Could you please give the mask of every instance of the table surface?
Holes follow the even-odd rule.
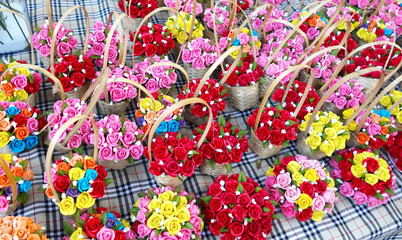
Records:
[[[328,215],[319,223],[313,221],[301,222],[295,219],[287,219],[281,212],[279,206],[275,209],[281,219],[274,221],[272,231],[269,237],[273,239],[393,239],[402,238],[402,174],[395,169],[394,173],[397,180],[395,195],[390,200],[388,204],[372,208],[354,205],[352,201],[345,197],[341,196],[332,213]],[[21,157],[29,159],[29,166],[35,173],[34,185],[28,196],[28,203],[20,207],[12,214],[31,217],[38,223],[45,227],[48,238],[52,239],[60,239],[64,236],[63,227],[63,221],[70,221],[72,217],[65,217],[60,214],[56,205],[45,197],[43,192],[37,191],[43,182],[44,165],[47,147],[41,141],[39,146],[28,152],[21,154]],[[115,183],[109,186],[104,197],[95,202],[95,207],[105,207],[112,211],[120,212],[124,218],[129,219],[129,210],[138,198],[136,193],[143,192],[148,188],[158,186],[148,171],[148,163],[144,156],[133,165],[121,171],[108,171],[110,177],[114,179]],[[117,6],[117,1],[105,0],[54,0],[52,3],[54,20],[58,20],[67,9],[78,4],[84,6],[88,12],[91,25],[98,21],[106,22],[109,12],[114,11],[120,11]],[[243,156],[242,163],[234,164],[232,174],[243,170],[247,176],[254,178],[259,184],[264,185],[265,181],[265,172],[273,163],[275,157],[263,160],[259,169],[256,163],[259,158],[251,150]],[[199,197],[206,194],[208,186],[213,182],[213,178],[196,170],[195,174],[184,182],[183,187],[186,191],[194,193]],[[46,16],[45,2],[41,0],[27,0],[30,22],[34,26],[43,24]],[[36,96],[37,107],[44,111],[51,109],[57,98],[51,95],[51,84],[47,82],[42,85],[41,91]],[[74,31],[75,35],[82,36],[85,30],[83,13],[76,11],[65,22],[66,26]],[[227,117],[230,113],[232,123],[237,125],[243,130],[247,129],[245,121],[252,111],[240,112],[227,106],[223,116]],[[11,55],[17,59],[29,61],[29,53],[27,51]],[[290,147],[283,149],[280,154],[297,154],[297,150],[293,142]],[[127,113],[128,118],[134,121],[134,112],[136,108],[132,100]],[[219,239],[210,233],[207,226],[203,233],[203,239]],[[163,24],[168,15],[165,14],[151,20]],[[178,88],[184,84],[184,78],[179,74]],[[83,148],[87,154],[92,154],[92,148]],[[40,64],[39,54],[35,53],[36,64]],[[62,155],[55,152],[54,160]],[[3,60],[10,55],[0,55]],[[300,1],[296,1],[295,6],[299,7]],[[324,159],[328,166],[329,159]],[[188,128],[195,128],[191,124]],[[82,38],[78,41],[82,44]]]

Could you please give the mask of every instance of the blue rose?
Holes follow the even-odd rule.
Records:
[[[393,31],[387,28],[385,28],[384,31],[384,35],[389,36],[391,36],[393,33]]]
[[[32,184],[30,181],[26,181],[24,179],[22,184],[19,184],[19,192],[23,192],[27,193],[29,189],[30,191]]]
[[[98,174],[95,170],[91,169],[87,169],[85,176],[85,177],[88,181],[92,181],[90,180],[94,181],[97,178]]]
[[[165,132],[167,131],[168,125],[165,121],[162,121],[156,130],[156,134],[166,133]]]
[[[380,115],[382,117],[384,117],[389,118],[391,114],[390,112],[385,109],[381,109],[380,112],[379,116]]]
[[[381,116],[381,114],[380,110],[373,110],[373,114],[374,113]]]
[[[106,218],[109,219],[114,219],[116,222],[117,220],[116,216],[112,213],[107,213]]]
[[[116,226],[120,226],[119,225],[121,226],[116,230],[123,230],[124,228],[124,226],[119,220],[116,224]]]
[[[79,180],[78,183],[78,190],[81,192],[85,191],[89,189],[91,187],[89,182],[88,179],[84,178],[83,178]]]
[[[327,20],[323,17],[321,17],[321,20],[325,22],[326,24],[327,22]]]
[[[19,153],[25,150],[26,146],[26,143],[17,139],[16,139],[11,142],[10,142],[8,146],[13,153]]]
[[[168,127],[167,125],[168,132],[178,132],[179,128],[179,122],[175,120],[172,120],[168,122]]]
[[[238,39],[236,39],[234,40],[232,45],[237,46],[241,45],[240,44],[240,40]]]
[[[34,135],[31,135],[26,138],[24,139],[23,140],[26,145],[26,148],[29,150],[36,146],[38,143],[38,137]]]
[[[10,116],[15,115],[16,115],[22,111],[20,110],[16,107],[15,106],[11,106],[9,107],[8,107],[6,111],[6,115]]]
[[[259,36],[257,32],[258,31],[253,30],[253,32],[252,30],[253,36],[257,36],[258,37]]]

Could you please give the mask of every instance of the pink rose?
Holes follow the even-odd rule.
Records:
[[[297,162],[301,163],[301,161],[305,161],[309,159],[305,156],[301,155],[298,154],[298,156],[297,154],[295,158]]]
[[[313,68],[314,76],[316,78],[321,78],[322,76],[323,71],[319,68]]]
[[[68,148],[72,149],[75,148],[79,148],[81,146],[82,142],[82,137],[80,135],[76,134],[74,134],[67,144]]]
[[[51,48],[47,45],[42,45],[41,47],[40,45],[39,51],[41,56],[45,57],[49,57],[50,56]]]
[[[67,134],[68,133],[64,132],[63,133],[59,139],[56,141],[59,143],[63,141]],[[53,139],[53,138],[57,131],[57,129],[53,129],[49,134],[49,138],[52,139]]]
[[[102,161],[109,160],[114,160],[114,158],[115,160],[114,153],[111,146],[108,146],[104,147],[100,147],[99,156],[100,160],[104,160]]]
[[[301,193],[300,188],[294,187],[288,187],[285,192],[284,197],[285,195],[286,200],[292,203],[295,203],[298,198],[299,198]]]
[[[118,52],[116,48],[117,47],[113,47],[111,46],[108,51],[108,60],[112,60],[111,61],[116,59],[117,57],[118,59]]]
[[[336,169],[334,168],[331,173],[331,177],[334,178],[341,178],[341,170],[340,169]]]
[[[68,46],[69,44],[70,49],[75,49],[77,47],[78,43],[77,39],[75,39],[75,38],[71,36],[67,39],[69,39],[67,42]]]
[[[112,129],[112,132],[119,132],[122,126],[121,123],[121,118],[116,115],[112,115],[108,117],[108,122],[107,120],[106,127],[107,131],[111,131]]]
[[[318,210],[316,211],[321,211],[323,210],[325,205],[325,201],[323,197],[321,196],[317,196],[315,197],[314,197],[312,206],[312,210],[314,211]]]
[[[140,208],[142,209],[138,212],[137,216],[136,216],[138,221],[143,224],[146,223],[147,217],[146,219],[146,214],[147,210],[146,212],[145,208]]]
[[[122,101],[126,99],[126,93],[123,89],[119,88],[113,88],[110,92],[111,100],[116,103],[122,102]]]
[[[112,147],[117,147],[119,144],[119,134],[116,132],[111,132],[113,133],[109,133],[106,137],[106,143]]]
[[[100,42],[104,42],[102,41],[106,40],[106,36],[103,31],[103,30],[99,31],[95,31],[94,35],[92,36],[94,37],[96,41]]]
[[[118,160],[124,160],[128,158],[130,154],[129,150],[125,149],[127,148],[117,147],[117,150],[115,154],[115,158]]]
[[[321,62],[324,67],[329,68],[331,65],[332,64],[330,59],[323,59],[325,60],[321,60],[323,61]]]
[[[39,123],[38,122],[35,118],[31,117],[29,118],[28,118],[26,126],[27,126],[28,130],[28,131],[32,133],[33,132],[38,131],[38,127]]]
[[[205,65],[208,66],[212,65],[216,60],[216,57],[212,54],[206,54],[205,59]]]
[[[57,54],[59,57],[63,57],[65,55],[69,54],[71,50],[68,44],[69,43],[64,42],[60,42],[57,46]]]
[[[374,124],[370,124],[367,129],[367,133],[372,136],[380,135],[381,133],[381,126],[377,124],[373,123]]]
[[[268,175],[266,179],[265,185],[266,183],[266,188],[270,189],[274,189],[273,185],[277,183],[276,178],[275,176],[269,175]]]
[[[240,33],[239,35],[238,33],[237,39],[239,39],[241,45],[247,45],[250,40],[250,38],[247,33]]]
[[[349,84],[350,83],[345,83],[343,84],[339,87],[338,92],[341,96],[348,96],[352,93],[352,89]]]
[[[150,79],[149,79],[145,86],[146,86],[147,90],[151,93],[154,93],[158,91],[159,89],[158,82],[152,78]]]
[[[97,233],[96,238],[99,240],[114,240],[115,236],[115,233],[113,229],[109,229],[105,227],[104,227]]]
[[[279,70],[279,69],[278,65],[277,65],[273,63],[272,63],[267,67],[266,72],[266,74],[269,76],[274,76]]]
[[[200,48],[196,48],[191,51],[191,55],[193,59],[198,58],[202,56],[202,52]]]
[[[334,103],[339,110],[345,109],[344,108],[347,103],[347,102],[346,98],[342,96],[343,97],[338,97],[338,98],[334,100]]]
[[[16,86],[16,88],[20,90],[24,89],[27,84],[28,80],[26,76],[23,74],[15,76],[11,79],[11,83],[15,86]]]
[[[95,55],[100,56],[104,54],[105,50],[105,45],[104,43],[96,42],[95,42],[91,49],[94,54]]]
[[[302,44],[304,43],[298,43],[300,44],[296,44],[293,49],[295,50],[295,53],[299,55],[300,54],[304,52],[304,48]]]
[[[54,179],[57,175],[57,169],[55,168],[51,168],[51,178]],[[47,173],[45,172],[43,173],[44,179],[44,183],[48,183]]]
[[[175,236],[177,239],[178,240],[186,240],[191,239],[191,230],[189,229],[184,229],[182,228],[180,232],[180,234],[178,234]]]
[[[258,18],[256,18],[253,22],[252,24],[254,29],[258,29],[257,30],[262,26],[263,21]]]
[[[126,147],[130,147],[135,141],[136,143],[136,137],[134,133],[132,132],[126,131],[121,138],[121,140],[123,144]]]
[[[353,98],[349,100],[348,101],[346,107],[347,108],[351,108],[357,106],[359,106],[359,100],[357,98]]]
[[[188,208],[190,212],[190,215],[198,216],[200,212],[200,211],[197,205],[195,205],[192,201],[189,205],[190,207]]]
[[[140,159],[143,153],[144,149],[143,144],[142,146],[141,142],[137,142],[137,143],[131,146],[129,150],[132,157],[136,160]]]
[[[269,197],[273,200],[279,202],[281,199],[282,195],[278,190],[274,189],[270,189],[270,193]]]
[[[334,191],[332,188],[327,188],[327,189],[322,195],[325,201],[325,202],[330,203],[334,203],[336,199]]]
[[[332,76],[333,73],[334,72],[329,69],[325,69],[322,73],[322,78],[326,80],[330,79],[331,75]]]
[[[66,107],[63,111],[63,116],[67,116],[67,118],[71,118],[77,115],[78,115],[78,110],[76,108],[69,106],[70,107]]]
[[[141,198],[138,204],[138,206],[140,209],[147,208],[149,203],[149,202],[152,200],[147,197],[142,197],[144,198]]]
[[[159,79],[159,87],[162,88],[171,88],[172,81],[171,81],[170,77],[166,76],[161,76]]]
[[[86,133],[91,131],[92,125],[89,121],[90,120],[86,120],[86,122],[85,120],[79,129],[81,133]]]
[[[292,218],[296,215],[295,206],[294,204],[288,201],[285,201],[284,204],[281,205],[281,209],[284,215],[288,218]]]
[[[100,22],[96,22],[92,27],[95,31],[103,31],[105,27],[106,26],[102,23],[104,22],[98,21]]]
[[[126,239],[135,239],[137,238],[137,234],[133,231],[135,230],[129,229],[129,231],[125,232],[125,235]]]
[[[135,87],[132,85],[130,84],[125,87],[127,87],[126,94],[127,99],[134,99],[137,95],[137,91]]]
[[[152,233],[150,232],[153,232],[152,229],[148,228],[146,224],[142,224],[138,225],[138,233],[140,238],[144,238]]]
[[[93,133],[89,133],[88,138],[87,144],[89,144],[94,145],[95,143],[95,134]],[[105,142],[105,138],[103,134],[99,134],[98,137],[98,146],[103,146],[103,145]]]
[[[194,229],[200,229],[201,225],[201,220],[202,222],[201,218],[196,215],[191,215],[190,222],[194,227]]]
[[[4,213],[8,208],[9,205],[9,201],[7,199],[3,194],[1,197],[0,195],[0,213]]]
[[[320,34],[320,31],[317,29],[313,27],[310,27],[307,31],[307,33],[306,34],[309,40],[312,40]]]
[[[368,207],[375,207],[382,204],[382,201],[379,199],[375,197],[371,196],[369,196],[368,199]]]
[[[277,185],[278,187],[286,190],[291,184],[292,180],[289,172],[285,172],[287,173],[279,174],[277,177]]]
[[[367,7],[369,3],[369,0],[358,0],[357,3],[358,7],[362,9]]]
[[[192,63],[193,64],[192,66],[196,69],[204,69],[205,67],[205,61],[204,57],[201,57],[194,59]]]

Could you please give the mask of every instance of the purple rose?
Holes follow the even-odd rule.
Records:
[[[186,126],[186,123],[184,119],[180,119],[178,122],[179,122],[179,127],[181,128]]]
[[[144,126],[146,123],[145,119],[143,118],[145,117],[139,117],[136,119],[139,126]]]
[[[76,188],[68,188],[66,192],[66,195],[74,198],[78,197],[80,194],[79,190]]]
[[[108,218],[107,220],[106,218],[106,228],[112,229],[113,228],[116,226],[116,220],[112,218]]]
[[[345,196],[348,197],[352,197],[354,195],[354,191],[350,183],[351,182],[344,182],[340,187],[340,193]]]

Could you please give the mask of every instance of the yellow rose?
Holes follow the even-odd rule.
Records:
[[[349,109],[343,111],[343,117],[344,119],[348,119],[354,114],[355,110],[353,108],[349,108]]]
[[[77,208],[81,209],[85,209],[89,208],[93,206],[95,202],[95,200],[89,193],[84,191],[77,197]]]
[[[262,44],[261,41],[258,40],[256,43],[257,48],[260,49]]]
[[[246,34],[250,33],[250,30],[248,28],[242,28],[241,33],[248,33]]]
[[[361,164],[356,164],[352,166],[351,169],[352,174],[356,177],[359,178],[363,177],[366,173],[366,168]]]
[[[331,128],[326,128],[324,131],[324,132],[326,135],[325,139],[328,140],[333,140],[337,138],[337,131],[336,133],[335,129]]]
[[[345,30],[347,25],[345,24],[347,23],[343,22],[336,27],[341,30]]]
[[[24,90],[16,90],[14,93],[14,97],[19,96],[20,100],[24,100],[28,98],[28,93]]]
[[[304,182],[303,179],[304,178],[303,174],[299,173],[301,172],[295,172],[297,173],[293,173],[292,176],[292,180],[295,181],[296,181],[296,186],[298,187]]]
[[[178,35],[176,39],[180,44],[182,44],[186,41],[188,40],[188,34],[183,31],[181,31]]]
[[[334,141],[333,139],[335,146],[335,148],[338,150],[345,149],[346,147],[346,138],[342,137],[340,137],[336,138]]]
[[[365,175],[365,180],[368,184],[373,185],[375,185],[378,181],[378,176],[374,174],[369,173]]]
[[[6,146],[7,146],[10,141],[10,136],[8,132],[0,132],[0,147],[2,147],[2,148]]]
[[[322,220],[324,216],[324,212],[322,211],[317,211],[317,210],[313,212],[312,216],[312,220],[316,221],[317,222],[323,221]]]
[[[390,111],[391,115],[396,116],[400,111],[398,107],[395,107],[391,112],[390,110],[392,106],[387,107],[387,110]]]
[[[353,160],[353,161],[355,164],[359,164],[361,165],[364,159],[366,159],[363,155],[362,153],[357,153],[359,154],[355,154]]]
[[[176,211],[176,208],[171,201],[166,201],[162,204],[161,209],[161,214],[166,218],[168,218],[173,217]]]
[[[367,42],[374,42],[377,37],[377,35],[375,33],[371,32],[369,33],[368,33],[364,36],[364,40]]]
[[[402,123],[402,111],[400,111],[396,116],[397,121],[400,123]]]
[[[149,107],[153,106],[152,100],[149,98],[143,98],[140,102],[140,109],[142,109],[145,111],[143,112],[144,114],[146,110],[151,109],[153,109]]]
[[[383,96],[380,101],[380,102],[383,106],[388,107],[392,105],[392,100],[390,96],[388,94],[387,96]]]
[[[148,205],[148,210],[150,211],[154,210],[158,208],[160,209],[162,205],[162,200],[160,199],[152,199]]]
[[[377,170],[378,174],[377,172],[378,179],[385,182],[389,180],[391,176],[390,175],[389,170],[388,168],[380,167]]]
[[[307,123],[308,122],[312,114],[313,113],[309,113],[305,115],[304,119]]]
[[[298,19],[294,19],[292,22],[293,25],[297,25],[298,23]]]
[[[84,231],[83,232],[82,228],[78,227],[74,233],[70,236],[70,240],[80,240],[85,238],[89,238],[88,237]]]
[[[175,215],[180,221],[180,223],[184,223],[188,221],[190,221],[190,214],[189,210],[185,207],[181,208],[175,213]]]
[[[158,195],[158,199],[160,199],[164,202],[167,201],[171,201],[174,197],[175,195],[173,191],[167,191],[163,193]]]
[[[319,122],[323,124],[323,125],[327,125],[330,121],[330,119],[328,117],[324,116],[320,116],[319,118]]]
[[[302,193],[298,199],[297,199],[295,203],[298,205],[299,205],[300,208],[304,210],[305,209],[310,208],[308,207],[312,206],[312,200],[310,196],[306,194]]]
[[[139,198],[133,206],[136,207],[138,207],[138,202],[139,204],[140,200]]]
[[[171,103],[174,103],[174,99],[168,95],[163,95],[163,98],[167,100]]]
[[[357,127],[357,123],[353,120],[354,121],[350,122],[348,126],[347,125],[348,130],[353,131],[351,132],[356,131]]]
[[[185,22],[182,20],[183,19],[179,17],[177,21],[177,26],[179,27],[180,31],[184,31]]]
[[[192,37],[190,38],[195,39],[201,37],[203,37],[203,31],[200,29],[196,29],[194,32],[193,30]]]
[[[164,105],[160,102],[156,100],[155,103],[155,109],[156,113],[157,113],[164,108]],[[151,102],[151,108],[153,111],[153,105]]]
[[[85,174],[85,171],[77,167],[73,167],[75,168],[70,169],[70,171],[68,172],[70,180],[73,181],[77,181],[83,178],[84,178]]]
[[[307,14],[308,13],[306,9],[305,11],[303,11],[301,15],[303,16],[303,17],[307,15]]]
[[[123,219],[119,222],[121,222],[123,224],[124,228],[131,228],[130,224],[127,220]]]
[[[7,101],[11,98],[8,96],[7,97],[3,91],[1,91],[0,94],[0,101]]]
[[[186,207],[187,203],[187,201],[186,197],[182,196],[180,196],[179,202],[177,206],[177,209],[179,209],[183,207]]]
[[[18,74],[22,74],[28,77],[29,75],[30,77],[31,73],[29,69],[27,68],[17,68],[16,70],[20,73]]]
[[[308,121],[307,123],[307,121],[303,121],[299,126],[299,131],[300,129],[303,133],[306,129]]]
[[[376,153],[365,151],[361,153],[364,158],[375,158],[376,155],[374,154]]]
[[[380,158],[377,159],[377,160],[379,164],[379,166],[384,168],[387,169],[388,169],[388,165],[386,161],[384,159]]]
[[[200,231],[202,232],[204,226],[204,222],[201,218]]]
[[[185,29],[186,33],[189,33],[191,29],[191,19],[190,21],[186,21],[185,24]]]
[[[271,175],[269,176],[275,176],[274,172],[273,171],[274,168],[273,167],[269,167],[266,173],[266,177],[267,176]]]
[[[173,38],[177,38],[180,32],[179,30],[175,29],[173,30],[169,30],[174,32],[173,33],[173,35],[172,33]]]
[[[380,23],[380,27],[381,29],[385,29],[386,27],[386,25],[382,23]]]
[[[294,161],[290,161],[287,166],[288,170],[292,173],[299,172],[301,168],[301,166],[298,162]]]
[[[204,26],[201,24],[197,24],[199,23],[196,19],[196,25],[197,23],[196,28],[199,29],[202,33],[205,29]]]
[[[327,184],[327,187],[333,188],[334,190],[335,186],[335,183],[333,179],[331,177],[330,182],[331,183]],[[327,173],[327,175],[331,175],[329,174]]]
[[[362,39],[364,39],[364,37],[367,33],[367,30],[363,28],[359,29],[357,32],[357,36]]]
[[[307,169],[304,175],[304,177],[308,179],[311,183],[312,182],[319,180],[319,178],[315,169]]]
[[[6,68],[12,68],[10,67],[20,64],[18,62],[14,61],[6,66],[8,67]],[[15,71],[15,70],[14,69],[14,71]]]
[[[230,55],[233,59],[236,59],[239,53],[239,50],[235,50],[237,51],[233,51]],[[232,47],[233,49],[233,46],[228,49],[229,51]]]
[[[338,120],[341,118],[336,114],[335,114],[332,112],[328,112],[328,118],[332,120],[334,119]]]
[[[321,143],[321,137],[317,135],[319,134],[314,133],[312,134],[308,137],[306,139],[306,144],[310,146],[313,150],[319,147]]]
[[[359,27],[360,25],[361,24],[357,21],[352,24],[353,28],[353,30]]]
[[[155,212],[154,212],[148,220],[147,223],[148,228],[153,229],[160,229],[161,227],[161,222],[164,221],[164,217],[161,215]]]
[[[76,211],[76,207],[74,199],[71,197],[67,197],[63,199],[62,199],[58,206],[60,209],[61,214],[66,215],[73,215]]]
[[[394,101],[398,101],[402,96],[402,91],[394,90],[392,90],[391,93],[393,95],[393,99]]]
[[[13,157],[9,154],[2,153],[1,155],[4,160],[9,163],[12,164],[13,160]]]
[[[172,237],[173,236],[174,236],[180,232],[181,228],[180,220],[178,218],[174,217],[172,218],[170,218],[165,221],[164,225],[166,229]]]
[[[322,143],[321,144],[319,149],[323,152],[329,157],[332,156],[333,152],[336,150],[336,146],[333,140],[326,140]]]
[[[332,124],[332,128],[333,128],[338,132],[343,129],[344,130],[347,130],[347,126],[346,129],[345,128],[342,124],[342,123],[338,121],[339,122],[336,122]]]
[[[313,127],[313,132],[318,133],[322,133],[324,129],[325,124],[324,126],[321,122],[314,122],[310,125]]]

